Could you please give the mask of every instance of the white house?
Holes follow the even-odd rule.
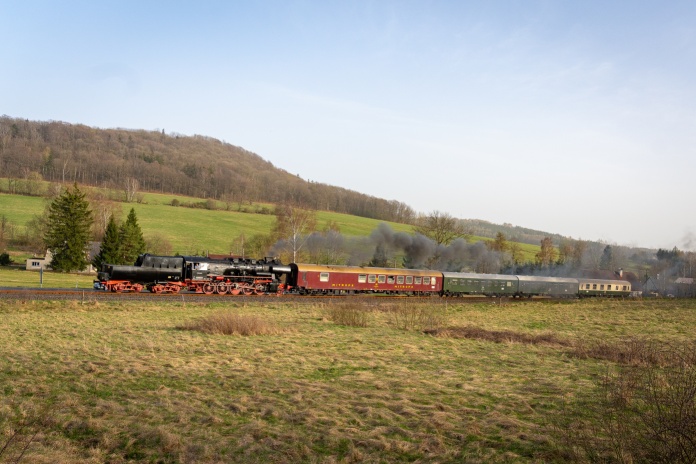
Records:
[[[26,270],[31,270],[35,271],[44,270],[48,269],[52,260],[52,255],[49,249],[43,258],[39,257],[34,257],[27,259],[26,264]]]

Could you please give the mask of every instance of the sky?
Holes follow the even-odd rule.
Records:
[[[401,201],[422,213],[441,211],[457,217],[517,225],[586,240],[601,240],[611,244],[696,250],[696,1],[556,1],[552,0],[464,1],[332,1],[72,1],[0,0],[0,114],[37,121],[61,121],[95,127],[157,130],[187,135],[206,135],[246,149],[303,179],[340,186],[378,197]]]

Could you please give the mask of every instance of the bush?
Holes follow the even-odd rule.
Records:
[[[370,317],[371,310],[363,307],[358,302],[345,301],[347,302],[337,302],[330,307],[329,312],[329,317],[335,324],[357,327],[367,327]]]
[[[411,303],[404,302],[395,305],[388,309],[391,324],[402,330],[408,330],[431,331],[441,328],[447,324],[447,311],[445,307],[441,306],[410,302]]]
[[[255,315],[242,315],[235,313],[217,313],[198,319],[179,327],[181,330],[193,330],[211,334],[236,335],[248,336],[253,335],[269,335],[281,333],[281,330],[273,324],[266,321]]]
[[[8,266],[13,263],[13,261],[8,253],[1,253],[0,256],[0,266]]]
[[[627,345],[618,344],[610,351],[605,343],[600,350],[604,358],[611,358],[606,353],[615,351],[614,359],[622,359],[626,363],[609,372],[589,397],[579,399],[563,408],[564,418],[556,427],[565,459],[580,461],[601,461],[667,463],[696,463],[696,343],[689,343],[678,346],[646,341],[639,343],[634,341]]]

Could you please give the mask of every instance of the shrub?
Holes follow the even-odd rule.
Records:
[[[9,266],[13,262],[9,254],[5,252],[0,254],[0,266]]]
[[[600,351],[603,357],[611,357],[606,353],[615,352],[614,357],[626,363],[607,373],[589,397],[581,398],[563,408],[564,418],[556,426],[564,458],[580,461],[594,461],[692,463],[696,460],[696,342],[677,346],[661,343],[644,341],[630,343],[628,351],[623,344],[616,344],[613,350],[603,343]]]
[[[387,310],[391,324],[402,330],[409,330],[430,331],[438,329],[447,324],[447,311],[445,307],[439,306],[433,306],[411,302],[404,302],[392,306]]]
[[[349,301],[344,302],[337,302],[329,308],[329,317],[335,324],[357,327],[367,327],[369,322],[371,310],[369,308],[361,307],[359,303]]]
[[[242,315],[235,313],[224,312],[206,316],[180,326],[179,328],[185,330],[193,330],[211,334],[236,335],[248,336],[253,335],[269,335],[281,333],[281,330],[274,325],[255,315]]]

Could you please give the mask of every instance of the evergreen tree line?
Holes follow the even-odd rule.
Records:
[[[53,200],[49,206],[44,236],[45,247],[52,253],[51,267],[57,272],[67,272],[83,270],[89,264],[87,254],[93,221],[93,214],[85,195],[75,182],[72,188],[68,188]],[[119,225],[112,214],[109,220],[99,253],[92,259],[92,264],[99,270],[104,263],[115,264],[131,264],[135,262],[139,254],[144,253],[146,246],[142,231],[138,223],[135,210],[131,209],[125,222]]]

